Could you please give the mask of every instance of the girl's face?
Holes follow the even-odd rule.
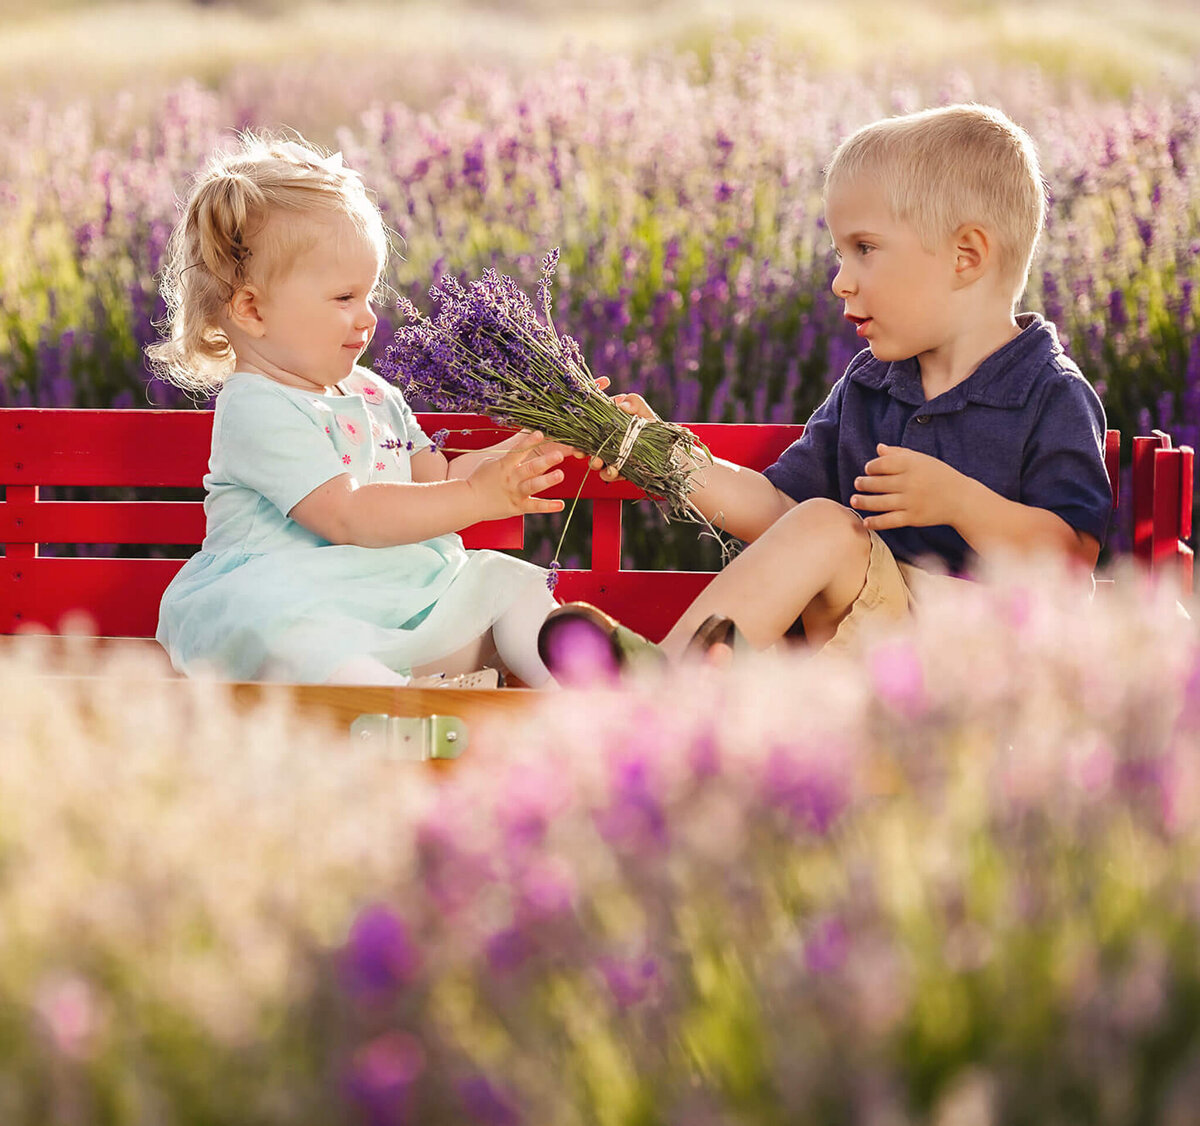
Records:
[[[344,215],[298,220],[312,226],[312,245],[267,284],[253,288],[255,313],[245,340],[236,342],[238,370],[250,370],[289,385],[326,391],[349,374],[373,337],[377,321],[371,302],[383,267],[376,249]]]

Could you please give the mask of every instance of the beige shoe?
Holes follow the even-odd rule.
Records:
[[[464,689],[477,688],[494,689],[503,686],[503,679],[499,671],[494,668],[487,667],[472,672],[448,677],[444,673],[412,678],[407,687],[420,688],[443,688]]]

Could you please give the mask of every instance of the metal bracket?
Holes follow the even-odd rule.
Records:
[[[381,747],[385,754],[402,761],[419,761],[455,759],[467,748],[468,740],[466,724],[459,717],[434,715],[418,717],[391,716],[386,714],[362,714],[351,723],[350,734],[352,745],[368,745]]]

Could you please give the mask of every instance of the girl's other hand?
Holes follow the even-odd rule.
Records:
[[[481,520],[498,519],[513,515],[562,511],[564,501],[536,497],[535,494],[562,481],[564,472],[555,468],[563,459],[562,447],[552,444],[547,448],[540,432],[531,432],[502,455],[484,460],[465,478],[476,494],[481,508]]]

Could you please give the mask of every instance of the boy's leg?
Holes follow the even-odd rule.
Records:
[[[798,617],[803,617],[806,636],[815,647],[827,642],[863,588],[871,552],[871,536],[856,513],[834,501],[820,498],[797,504],[743,551],[702,591],[661,643],[669,656],[680,656],[696,629],[713,613],[732,617],[751,646],[764,649],[781,639]]]

